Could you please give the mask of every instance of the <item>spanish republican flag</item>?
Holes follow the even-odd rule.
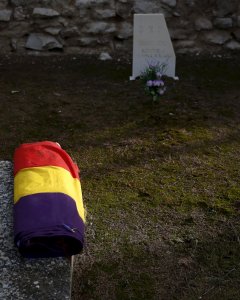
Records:
[[[82,250],[84,241],[85,212],[82,199],[82,194],[79,175],[79,169],[68,154],[56,143],[48,141],[33,143],[23,144],[15,150],[14,157],[14,241],[20,252],[25,257],[48,257],[69,256],[77,254]]]

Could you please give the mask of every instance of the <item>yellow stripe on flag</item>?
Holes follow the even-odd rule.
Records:
[[[21,198],[32,194],[41,193],[62,193],[66,194],[75,200],[78,212],[83,221],[85,222],[85,213],[83,205],[81,186],[80,182],[77,178],[73,178],[70,172],[61,167],[49,166],[44,167],[39,167],[27,168],[20,170],[14,178],[14,204]]]

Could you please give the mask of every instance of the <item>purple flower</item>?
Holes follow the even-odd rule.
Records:
[[[158,80],[154,80],[153,82],[153,86],[158,86],[156,87],[160,86],[160,81]]]
[[[152,80],[148,80],[146,84],[148,87],[154,86],[153,85],[153,81]]]

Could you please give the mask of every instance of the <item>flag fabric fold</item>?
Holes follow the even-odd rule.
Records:
[[[14,157],[14,241],[20,252],[25,257],[33,258],[36,257],[47,257],[70,256],[80,253],[83,247],[84,241],[85,213],[83,204],[81,187],[78,168],[69,155],[56,143],[48,141],[33,143],[23,144],[15,150]]]

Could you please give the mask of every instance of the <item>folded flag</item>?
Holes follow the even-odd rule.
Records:
[[[73,162],[70,156],[56,143],[48,141],[33,143],[23,144],[15,150],[14,157],[14,241],[20,252],[25,257],[35,258],[40,257],[48,257],[69,256],[77,254],[82,250],[84,241],[85,212],[82,199],[82,194],[78,167]]]

